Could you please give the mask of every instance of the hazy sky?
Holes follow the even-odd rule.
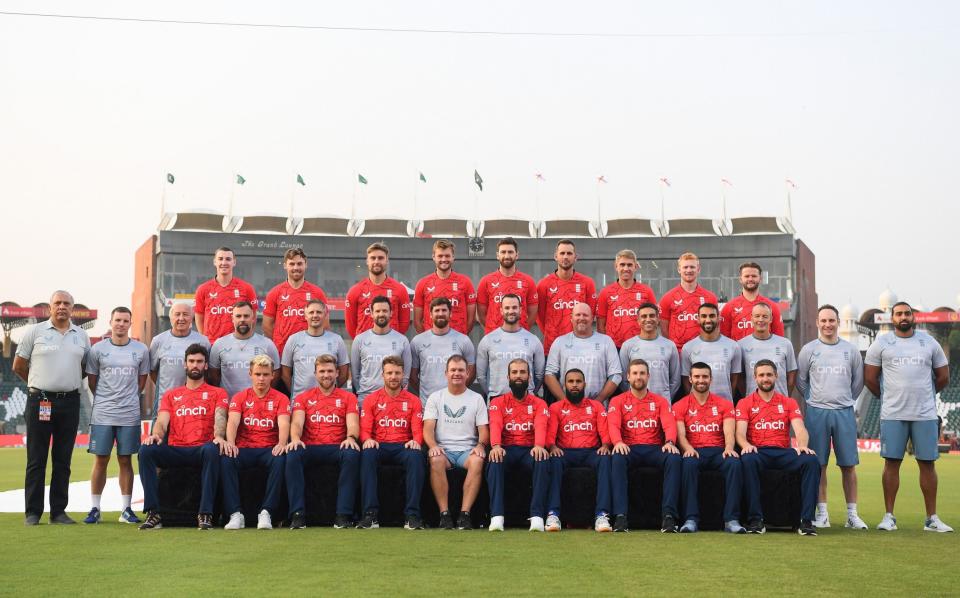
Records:
[[[823,301],[872,306],[885,286],[923,306],[956,305],[960,280],[950,265],[960,212],[955,198],[960,132],[960,8],[952,2],[371,2],[303,3],[205,2],[0,2],[0,10],[145,18],[363,27],[630,34],[634,37],[471,35],[280,29],[82,20],[0,15],[0,191],[5,257],[0,262],[0,299],[29,304],[45,300],[56,286],[72,290],[78,301],[103,311],[131,301],[134,251],[158,226],[165,173],[177,175],[166,206],[226,209],[236,172],[249,181],[235,197],[237,210],[288,213],[297,172],[309,183],[297,196],[297,212],[348,212],[357,171],[369,179],[358,214],[412,215],[415,189],[420,214],[476,213],[472,171],[478,169],[486,181],[479,215],[537,216],[535,172],[544,174],[539,201],[559,216],[597,212],[598,175],[604,175],[600,214],[659,214],[660,176],[674,183],[665,194],[667,216],[719,216],[722,177],[735,185],[727,190],[729,214],[783,214],[787,176],[798,183],[792,210],[798,234],[816,253],[818,290]],[[415,183],[418,170],[429,178],[426,186]]]

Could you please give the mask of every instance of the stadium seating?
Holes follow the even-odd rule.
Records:
[[[875,397],[871,395],[867,412],[863,418],[860,426],[859,435],[860,438],[879,439],[880,425],[881,401]],[[866,389],[864,392],[869,393]]]

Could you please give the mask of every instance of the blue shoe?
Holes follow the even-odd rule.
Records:
[[[142,522],[135,514],[130,507],[128,507],[122,511],[119,518],[119,522],[123,523],[138,524]]]
[[[99,508],[93,507],[83,521],[86,524],[99,524],[101,517],[101,513]]]

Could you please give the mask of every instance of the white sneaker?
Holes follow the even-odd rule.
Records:
[[[228,522],[224,527],[225,530],[234,530],[243,529],[245,526],[245,521],[244,516],[240,511],[232,513]]]
[[[529,517],[530,525],[529,531],[541,532],[545,532],[545,528],[544,519],[541,517],[535,516],[530,518]]]
[[[610,523],[608,515],[602,514],[597,516],[595,520],[595,531],[603,533],[604,532],[612,532],[612,527]]]
[[[942,522],[936,514],[927,519],[924,526],[924,531],[939,532],[954,532],[953,528]]]
[[[896,522],[896,518],[890,513],[886,513],[883,517],[882,521],[877,525],[877,529],[883,531],[893,531],[898,529]]]
[[[504,516],[492,516],[488,529],[490,531],[504,531]]]
[[[815,517],[812,521],[812,525],[816,528],[829,528],[831,527],[827,511],[822,513],[817,513]]]
[[[561,531],[561,522],[558,516],[554,515],[548,515],[546,521],[545,528],[544,528],[546,532],[557,532]]]
[[[854,515],[849,515],[845,524],[845,528],[850,528],[858,530],[866,530],[870,527],[856,514],[852,514]]]
[[[271,516],[269,512],[265,509],[259,513],[258,518],[258,522],[257,529],[273,529]]]

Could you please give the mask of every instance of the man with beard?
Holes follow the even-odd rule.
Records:
[[[220,472],[220,455],[235,456],[235,448],[228,445],[225,438],[229,400],[224,390],[207,384],[204,380],[208,365],[208,351],[202,343],[196,343],[186,348],[184,360],[185,385],[167,391],[161,399],[158,414],[151,433],[143,442],[138,457],[141,483],[144,491],[144,511],[148,515],[139,530],[162,529],[162,521],[159,513],[158,480],[157,467],[181,467],[188,466],[201,468],[201,495],[198,516],[198,529],[207,530],[213,527],[213,508]]]
[[[405,334],[410,324],[410,302],[408,290],[403,284],[386,274],[389,263],[389,249],[385,244],[377,242],[370,245],[367,249],[366,263],[368,271],[367,277],[355,284],[348,292],[345,304],[345,325],[348,334],[354,338],[373,327],[374,321],[372,306],[374,299],[385,297],[391,305],[391,326],[402,334]]]
[[[675,343],[679,352],[685,343],[697,336],[699,329],[697,314],[698,306],[708,303],[718,303],[715,294],[699,285],[698,278],[701,269],[699,259],[695,254],[687,252],[678,257],[678,272],[680,276],[680,283],[661,297],[660,304],[662,333]]]
[[[585,382],[583,371],[572,369],[565,374],[564,383],[565,398],[550,405],[546,442],[550,453],[550,487],[548,499],[548,514],[545,528],[546,532],[559,532],[561,528],[560,512],[562,483],[565,468],[569,466],[589,466],[595,470],[597,478],[597,490],[595,508],[595,532],[612,532],[609,519],[610,505],[610,438],[606,412],[600,402],[585,398]]]
[[[792,343],[784,337],[772,334],[770,329],[772,314],[771,308],[765,303],[757,303],[752,310],[753,334],[737,341],[742,353],[742,372],[751,372],[760,360],[769,360],[775,364],[780,375],[776,377],[776,392],[790,397],[795,387],[797,364]],[[753,393],[756,389],[755,377],[744,375],[745,396]]]
[[[268,357],[277,370],[273,372],[273,381],[279,376],[279,355],[272,341],[260,334],[254,332],[255,318],[255,310],[251,304],[241,301],[234,305],[232,315],[234,330],[233,334],[222,337],[213,344],[210,353],[210,365],[209,378],[212,384],[222,386],[231,398],[252,385],[252,380],[249,374],[250,363],[253,358],[262,355]]]
[[[406,336],[391,327],[391,300],[385,296],[377,296],[369,303],[373,321],[373,327],[357,335],[352,344],[350,362],[352,373],[352,385],[361,407],[366,396],[382,386],[382,362],[386,356],[396,356],[402,359],[403,375],[403,385],[408,384],[411,359],[410,346]]]
[[[193,320],[193,308],[188,302],[178,301],[171,306],[169,313],[171,329],[154,336],[150,344],[149,352],[151,369],[150,376],[154,384],[155,393],[150,412],[151,417],[156,417],[160,400],[170,389],[182,386],[186,380],[184,361],[185,350],[194,344],[199,344],[210,350],[210,341],[191,327]]]
[[[770,328],[774,335],[785,336],[784,327],[779,306],[773,301],[759,294],[759,286],[761,281],[762,269],[759,264],[752,262],[745,262],[739,266],[739,280],[742,287],[741,294],[733,298],[725,304],[720,315],[720,333],[734,341],[738,341],[742,338],[751,334],[753,327],[751,316],[753,307],[759,303],[769,304],[772,314]]]
[[[255,315],[257,303],[256,291],[251,284],[232,275],[236,265],[236,258],[233,250],[227,247],[220,247],[215,252],[213,261],[216,271],[216,276],[200,285],[195,292],[195,308],[194,317],[197,331],[208,337],[210,344],[232,332],[232,310],[237,303],[244,302],[252,306]]]
[[[914,311],[907,302],[898,302],[890,309],[894,331],[880,335],[868,349],[865,360],[864,382],[868,389],[881,400],[881,456],[885,459],[882,480],[886,513],[877,528],[884,531],[898,530],[893,512],[900,481],[899,473],[908,439],[912,441],[914,452],[920,472],[920,486],[926,510],[925,531],[952,532],[952,528],[940,520],[936,512],[938,483],[935,462],[939,455],[937,443],[939,435],[936,402],[936,393],[945,388],[949,381],[948,361],[940,344],[925,331],[915,330]]]
[[[622,378],[622,371],[619,357],[610,336],[593,331],[593,316],[589,304],[580,302],[571,309],[572,331],[557,338],[550,351],[545,370],[544,382],[551,394],[556,397],[563,396],[563,390],[558,382],[568,370],[575,367],[584,372],[586,385],[585,389],[586,397],[597,401],[605,405],[610,397],[617,391]]]
[[[436,268],[434,272],[422,278],[415,287],[414,302],[414,325],[417,332],[421,333],[430,328],[432,324],[431,311],[432,301],[438,298],[446,298],[450,303],[450,328],[467,336],[472,329],[476,319],[476,294],[473,283],[466,275],[453,271],[455,256],[455,245],[450,241],[441,238],[433,243],[433,258]]]
[[[662,518],[661,532],[674,534],[677,530],[678,509],[681,475],[681,459],[676,444],[676,423],[667,398],[648,392],[649,366],[645,361],[638,359],[630,362],[628,366],[628,378],[630,390],[611,399],[607,417],[609,426],[610,440],[613,445],[611,482],[613,495],[614,532],[628,532],[628,473],[630,465],[639,464],[654,467],[661,470],[663,476],[661,514]]]
[[[629,249],[623,249],[615,255],[615,268],[618,278],[602,289],[597,300],[597,331],[609,335],[619,351],[625,341],[641,333],[643,323],[638,321],[639,307],[645,304],[656,304],[656,297],[651,287],[636,280],[635,274],[639,268],[635,252]]]
[[[529,391],[534,394],[539,388],[544,377],[545,359],[543,347],[539,339],[527,330],[521,327],[520,320],[522,306],[520,297],[511,293],[503,296],[500,304],[502,325],[482,338],[478,344],[476,366],[477,380],[488,399],[509,392],[508,370],[507,365],[511,360],[519,358],[525,360],[532,375],[529,382]]]
[[[648,389],[652,393],[669,398],[674,397],[680,388],[681,380],[680,360],[676,344],[660,334],[659,308],[654,302],[642,303],[637,309],[638,334],[626,340],[620,349],[621,371],[626,374],[630,362],[635,359],[642,359],[648,363],[650,370]],[[627,376],[622,375],[621,389],[625,391],[630,388]]]
[[[519,326],[528,330],[537,319],[538,302],[537,287],[532,277],[518,270],[517,265],[519,255],[517,242],[511,236],[498,241],[497,250],[498,269],[482,277],[477,287],[477,321],[484,326],[484,333],[488,334],[501,326],[503,322],[502,312],[498,305],[507,294],[515,294],[522,305],[518,312]]]
[[[282,355],[288,339],[293,335],[307,328],[304,309],[311,300],[319,300],[326,306],[327,297],[321,288],[305,280],[307,265],[307,257],[301,248],[293,248],[286,251],[283,258],[283,266],[288,278],[270,290],[267,295],[263,315],[262,327],[263,335],[272,339],[278,351]],[[325,328],[328,323],[324,322]]]
[[[304,318],[307,324],[307,328],[290,336],[281,354],[281,377],[293,397],[317,386],[315,371],[316,358],[321,355],[334,356],[337,370],[336,387],[342,386],[348,380],[350,359],[344,342],[340,335],[327,329],[328,308],[326,302],[316,298],[308,300],[304,312]]]
[[[545,352],[549,354],[554,340],[572,330],[571,314],[574,307],[580,303],[586,303],[591,312],[595,311],[597,296],[593,280],[574,269],[577,259],[576,247],[572,240],[562,239],[557,244],[554,257],[557,265],[557,269],[540,280],[537,289],[539,304],[537,314],[538,325],[543,333],[543,343]]]
[[[777,367],[771,360],[762,359],[753,366],[756,390],[738,402],[736,408],[736,439],[741,448],[741,458],[748,509],[748,533],[763,534],[766,530],[763,520],[760,489],[760,472],[766,468],[801,472],[801,514],[798,532],[802,535],[817,536],[816,528],[812,525],[819,483],[820,467],[814,451],[808,447],[808,436],[799,407],[796,401],[776,391]],[[794,432],[796,448],[791,448],[790,429]]]
[[[432,327],[413,338],[410,344],[412,364],[410,374],[410,387],[412,392],[417,392],[423,404],[434,393],[447,387],[446,367],[450,356],[459,355],[466,359],[467,369],[466,386],[471,385],[476,376],[475,359],[475,350],[472,342],[468,336],[452,328],[450,316],[452,308],[451,300],[445,297],[436,297],[430,301],[429,309]]]
[[[549,454],[545,447],[549,414],[546,403],[541,399],[529,393],[529,366],[524,359],[513,359],[508,365],[509,392],[491,399],[489,410],[490,439],[491,449],[488,456],[487,479],[490,496],[490,531],[504,531],[504,482],[506,469],[519,467],[532,477],[532,494],[530,506],[530,531],[544,531],[549,474]]]
[[[706,303],[697,310],[700,329],[699,336],[687,342],[683,347],[680,358],[683,390],[684,393],[689,393],[693,384],[690,378],[693,363],[698,362],[707,364],[711,370],[711,381],[710,392],[732,402],[743,368],[740,344],[721,334],[718,323],[719,310],[716,304]]]

